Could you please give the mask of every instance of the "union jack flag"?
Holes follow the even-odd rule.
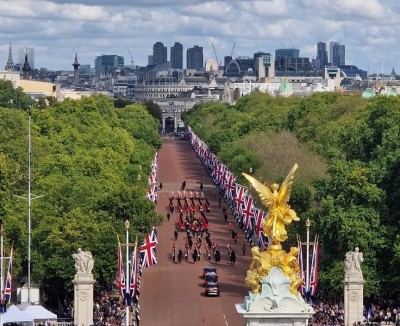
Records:
[[[155,228],[153,228],[150,234],[145,237],[144,241],[140,247],[140,250],[139,250],[141,258],[142,263],[141,264],[142,268],[146,268],[151,266],[157,264],[156,251],[156,245],[158,242],[157,237],[157,233]]]
[[[260,209],[255,208],[254,210],[255,220],[255,232],[257,239],[259,248],[262,250],[266,250],[268,245],[269,241],[268,237],[264,235],[263,230],[263,225],[265,217],[265,212]]]
[[[132,254],[131,266],[130,277],[130,298],[133,299],[136,297],[137,287],[137,279],[138,275],[137,264],[137,246],[136,243],[133,251]]]
[[[229,172],[229,174],[227,178],[226,187],[226,192],[229,199],[233,199],[235,194],[235,187],[236,179],[233,173]]]
[[[124,269],[123,265],[122,254],[121,246],[119,242],[118,243],[118,275],[119,291],[121,296],[125,301],[126,295],[126,282]]]
[[[311,263],[310,280],[309,284],[309,288],[308,290],[311,296],[315,296],[317,287],[318,279],[318,256],[319,246],[317,241],[315,241],[313,247],[313,251]]]
[[[236,207],[236,212],[238,215],[242,215],[243,213],[244,195],[246,194],[246,190],[241,185],[237,184],[235,185],[236,191],[236,195],[235,199]]]
[[[253,203],[253,199],[251,195],[244,195],[243,216],[243,226],[245,230],[248,230],[252,228],[252,219],[254,219],[254,210],[253,212],[254,207]]]
[[[305,296],[307,291],[306,292],[305,276],[304,269],[303,254],[302,249],[302,245],[300,240],[298,240],[298,261],[300,269],[299,275],[301,279],[300,293],[304,296]]]
[[[13,247],[11,247],[11,248],[8,267],[7,274],[4,287],[4,292],[2,298],[2,302],[3,304],[7,304],[9,303],[11,298],[12,282],[12,267],[13,251]]]

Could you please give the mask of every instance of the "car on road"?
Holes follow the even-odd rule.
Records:
[[[204,285],[205,287],[208,282],[212,282],[216,283],[218,280],[218,275],[214,272],[210,272],[206,273],[206,274],[204,278]]]
[[[203,270],[203,279],[204,279],[207,273],[212,272],[217,273],[217,268],[215,266],[211,265],[206,265]]]
[[[206,286],[205,287],[205,296],[219,296],[220,294],[220,290],[219,286],[217,282],[207,282]]]

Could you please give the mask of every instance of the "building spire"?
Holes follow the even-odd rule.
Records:
[[[12,52],[11,43],[10,41],[9,50],[8,58],[5,68],[5,70],[11,71],[14,70],[14,64],[12,58]]]
[[[76,52],[74,63],[72,64],[74,68],[74,84],[76,87],[79,83],[79,71],[78,69],[80,65],[78,62],[77,54]]]

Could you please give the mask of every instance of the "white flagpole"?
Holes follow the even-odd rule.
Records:
[[[309,235],[310,237],[309,233],[310,225],[311,223],[309,219],[306,220],[307,235],[307,239],[306,246],[307,246],[306,251],[306,294],[309,290],[309,286],[310,286],[309,282],[310,276],[309,255],[310,242]]]
[[[125,282],[126,296],[130,290],[130,286],[129,269],[129,229],[130,223],[127,219],[125,222],[126,234],[126,271]],[[129,326],[129,307],[127,303],[127,298],[123,298],[125,299],[125,307],[126,315],[125,326]]]

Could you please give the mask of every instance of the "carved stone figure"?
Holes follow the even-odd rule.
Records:
[[[363,253],[359,251],[359,247],[356,247],[354,252],[347,252],[346,254],[345,263],[344,261],[345,266],[344,269],[346,274],[350,272],[353,272],[362,273],[360,264],[363,262]]]
[[[84,251],[80,248],[78,248],[77,253],[73,254],[72,255],[72,256],[75,260],[75,268],[78,274],[79,273],[91,274],[94,264],[94,260],[90,251]]]

